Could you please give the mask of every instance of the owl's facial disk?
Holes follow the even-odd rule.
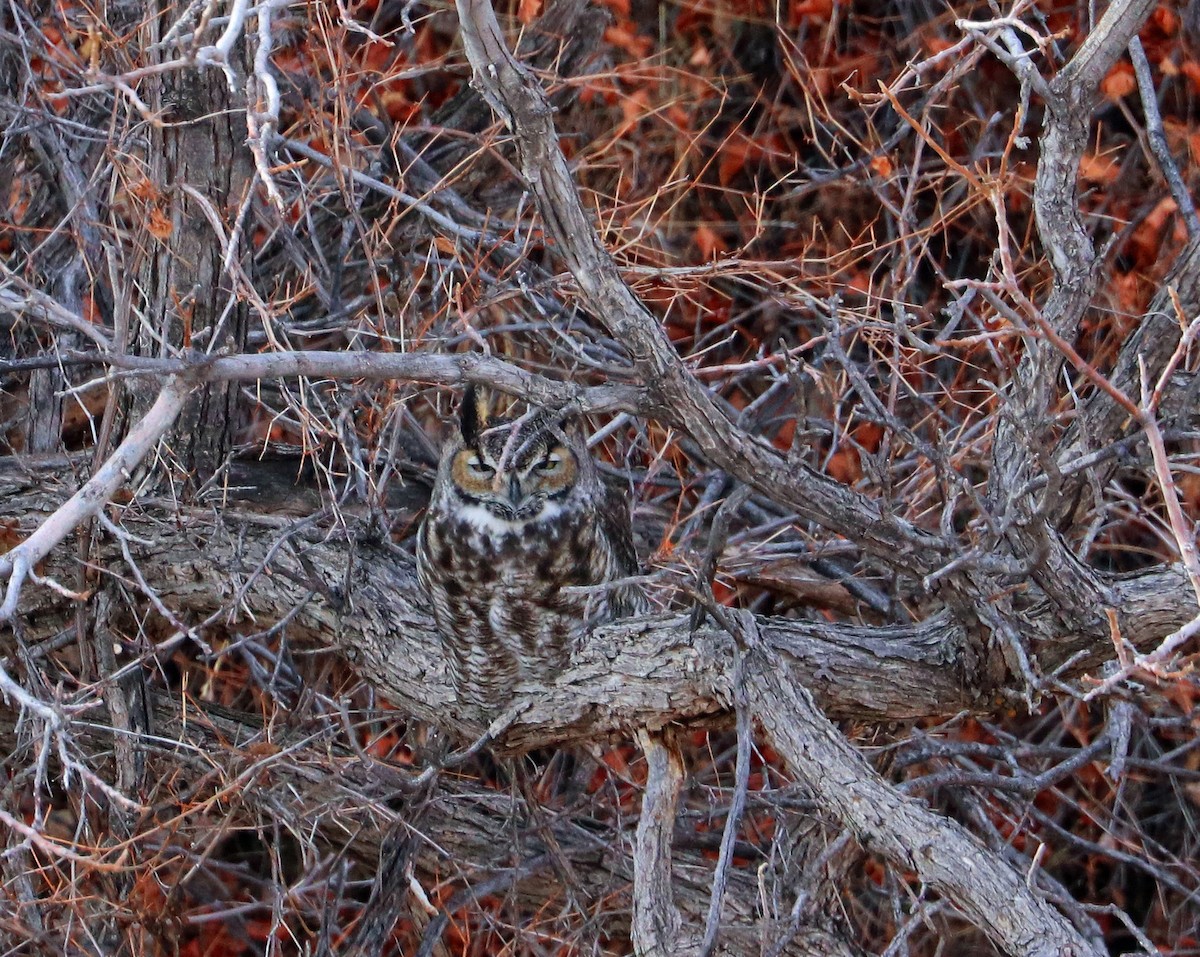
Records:
[[[543,517],[544,511],[557,509],[556,501],[567,495],[574,486],[578,475],[578,464],[574,452],[559,443],[547,448],[533,449],[532,453],[501,467],[502,450],[493,450],[484,445],[459,450],[452,461],[452,476],[456,487],[468,503],[482,506],[498,518],[511,522],[527,522]]]

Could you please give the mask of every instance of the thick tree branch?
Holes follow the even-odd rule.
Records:
[[[1100,82],[1127,48],[1129,42],[1156,5],[1156,0],[1114,0],[1068,64],[1050,82],[1050,98],[1046,104],[1046,119],[1034,191],[1034,203],[1040,237],[1056,275],[1057,287],[1049,302],[1055,302],[1055,294],[1071,297],[1070,308],[1060,307],[1064,317],[1054,322],[1061,334],[1068,337],[1088,301],[1076,301],[1090,286],[1095,256],[1093,245],[1081,218],[1077,193],[1079,165],[1087,140]]]
[[[1020,311],[1031,312],[1030,321],[1070,343],[1093,297],[1099,263],[1079,208],[1077,179],[1100,83],[1154,6],[1153,0],[1118,0],[1111,5],[1068,64],[1049,83],[1033,199],[1039,234],[1054,271],[1055,283],[1046,303],[1040,310],[1026,299],[1008,265],[1005,213],[997,197],[997,213],[1002,239],[1003,278]],[[1021,359],[1005,394],[1006,408],[998,419],[988,497],[995,502],[1008,545],[1017,561],[1029,562],[1034,581],[1076,629],[1104,633],[1103,608],[1112,603],[1098,577],[1078,560],[1047,520],[1061,493],[1059,477],[1052,475],[1044,504],[1031,489],[1031,480],[1042,473],[1042,462],[1051,462],[1053,422],[1049,418],[1057,404],[1059,371],[1065,358],[1048,336],[1027,335]]]
[[[287,618],[291,641],[337,647],[397,706],[421,719],[456,728],[473,740],[489,722],[489,716],[455,699],[440,645],[408,556],[386,545],[341,537],[331,528],[304,526],[291,517],[250,515],[231,503],[218,523],[201,510],[184,511],[185,524],[162,523],[129,510],[121,523],[133,536],[126,546],[173,615],[184,621],[205,620],[223,607],[254,620],[256,630]],[[692,632],[685,616],[658,616],[612,624],[596,631],[569,668],[551,688],[529,687],[519,715],[497,743],[503,749],[518,751],[679,722],[726,720],[732,698],[733,645],[723,630],[708,627]],[[826,712],[837,719],[900,720],[995,708],[1008,675],[990,673],[973,652],[971,636],[947,614],[910,626],[864,626],[761,616],[758,621],[764,642],[786,661],[789,679],[811,688]],[[1175,569],[1107,579],[1123,638],[1145,651],[1188,621],[1191,590],[1186,575]],[[1013,620],[1047,673],[1070,663],[1062,679],[1094,671],[1116,655],[1111,641],[1073,632],[1042,603],[1032,602]],[[8,504],[1,518],[35,524],[65,498],[61,468],[26,471],[13,461],[0,470],[0,499]],[[27,626],[31,642],[55,633],[69,622],[73,606],[47,589],[28,589],[22,610],[37,613]],[[119,570],[123,561],[118,543],[99,543],[95,566]],[[46,572],[66,576],[75,560],[60,550],[50,554]],[[279,473],[269,470],[263,480],[274,487]]]
[[[676,907],[673,883],[671,842],[674,832],[680,793],[685,780],[682,758],[677,747],[666,737],[641,730],[637,736],[647,763],[647,779],[635,840],[633,863],[634,871],[634,893],[632,931],[635,953],[639,957],[682,957],[694,951],[683,946],[681,917]]]
[[[109,365],[113,376],[157,379],[176,375],[194,384],[233,381],[249,382],[300,377],[336,380],[397,380],[460,386],[470,383],[489,386],[533,403],[570,414],[620,410],[645,413],[650,408],[637,387],[614,384],[586,387],[537,375],[503,360],[475,353],[455,354],[304,350],[216,356],[189,353],[174,360],[121,354],[69,353],[51,363]],[[40,360],[0,360],[0,374],[43,366]]]
[[[817,795],[818,802],[848,828],[865,848],[879,853],[952,901],[1006,953],[1026,957],[1079,957],[1102,954],[1031,888],[1030,883],[959,825],[932,812],[918,802],[902,796],[889,786],[818,710],[807,690],[784,677],[772,656],[752,653],[747,664],[751,701],[770,741],[782,752],[794,774]]]
[[[1101,81],[1127,48],[1129,42],[1156,5],[1155,0],[1114,0],[1068,64],[1051,81],[1034,190],[1034,205],[1039,235],[1055,273],[1055,287],[1042,311],[1047,323],[1060,335],[1070,341],[1085,309],[1090,304],[1097,265],[1094,247],[1082,218],[1078,200],[1079,165],[1088,143],[1088,135]],[[1030,348],[1049,349],[1049,343],[1033,342]],[[1054,377],[1050,376],[1046,387],[1053,385]]]

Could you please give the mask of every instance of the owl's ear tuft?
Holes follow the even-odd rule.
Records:
[[[490,419],[491,393],[486,387],[478,387],[472,383],[466,387],[460,408],[460,432],[466,445],[474,445],[481,432],[487,428]]]

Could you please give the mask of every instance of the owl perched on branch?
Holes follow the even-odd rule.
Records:
[[[583,635],[596,624],[645,610],[645,597],[636,583],[586,589],[637,574],[637,560],[632,541],[628,503],[605,485],[580,433],[537,407],[518,417],[491,417],[489,394],[469,386],[462,401],[458,428],[444,446],[431,501],[418,537],[417,565],[419,581],[432,599],[432,610],[447,652],[459,697],[495,711],[509,704],[517,682],[551,680],[565,667]]]

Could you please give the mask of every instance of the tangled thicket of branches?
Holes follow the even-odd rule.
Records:
[[[0,740],[0,951],[6,954],[1013,954],[1193,953],[1200,944],[1200,686],[1194,672],[1198,614],[1200,224],[1190,196],[1197,184],[1200,17],[1193,2],[946,2],[526,0],[498,11],[488,1],[284,0],[89,4],[12,1],[0,10],[0,423]],[[599,628],[557,682],[523,691],[502,716],[457,701],[412,571],[411,546],[455,388],[472,381],[588,419],[605,472],[629,491],[655,615]]]

